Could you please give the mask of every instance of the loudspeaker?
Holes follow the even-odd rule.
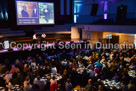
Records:
[[[92,16],[96,16],[98,9],[98,4],[92,4],[92,9],[90,15]]]
[[[127,5],[122,5],[118,7],[117,10],[117,20],[121,20],[126,19],[127,11]]]

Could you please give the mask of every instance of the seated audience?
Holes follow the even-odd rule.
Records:
[[[63,50],[57,49],[47,49],[47,50],[43,52],[38,50],[27,51],[23,51],[22,53],[15,53],[14,57],[2,58],[1,56],[2,59],[7,61],[0,61],[0,87],[7,88],[11,88],[15,86],[19,85],[19,91],[71,91],[76,87],[80,87],[77,89],[84,88],[81,90],[86,91],[112,91],[118,91],[116,86],[107,86],[103,84],[105,80],[114,81],[120,84],[119,87],[119,91],[135,91],[136,87],[136,58],[135,49],[122,49],[124,50],[118,49],[99,49],[99,50],[80,48],[82,49],[61,49]],[[24,55],[22,55],[23,52]],[[114,85],[116,84],[111,84]]]

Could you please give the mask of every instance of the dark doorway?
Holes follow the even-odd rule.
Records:
[[[81,41],[82,39],[82,28],[79,28],[80,38]]]
[[[117,10],[117,21],[123,20],[126,19],[127,11],[127,5],[122,5],[118,7]]]
[[[117,44],[115,43],[119,43],[119,36],[112,35],[112,39],[110,39],[110,43]]]
[[[90,15],[92,16],[96,16],[97,14],[98,8],[98,4],[92,4],[92,9]]]

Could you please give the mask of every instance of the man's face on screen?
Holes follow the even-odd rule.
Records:
[[[28,8],[25,6],[23,6],[23,10],[26,10]]]
[[[35,4],[33,7],[35,10],[37,8]]]

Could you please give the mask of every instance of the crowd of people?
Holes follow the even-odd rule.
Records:
[[[120,50],[116,49],[109,49],[105,50],[103,49],[95,50],[82,48],[80,49],[53,49],[55,50],[50,49],[43,52],[37,52],[37,50],[35,50],[22,58],[18,56],[14,62],[10,62],[11,59],[7,58],[0,63],[0,87],[2,87],[6,89],[11,89],[14,85],[19,85],[19,90],[22,91],[71,91],[76,90],[76,87],[79,86],[81,91],[131,91],[135,91],[136,87],[136,82],[135,77],[132,77],[127,73],[131,70],[136,71],[136,57],[135,50],[133,49],[124,49]],[[111,89],[105,87],[103,83],[101,81],[106,79],[110,79],[119,81],[121,89],[116,89],[116,87],[112,86]],[[46,80],[42,80],[47,73],[48,75]],[[60,76],[59,80],[56,76]]]

